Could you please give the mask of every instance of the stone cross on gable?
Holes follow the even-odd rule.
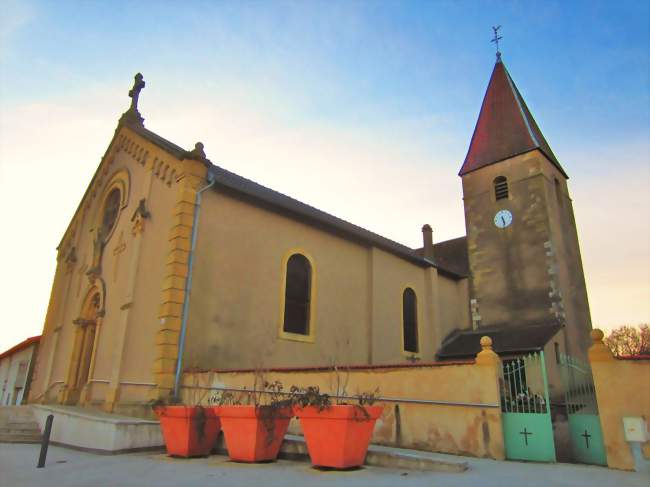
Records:
[[[138,110],[138,105],[139,95],[141,91],[145,86],[145,82],[141,73],[137,73],[134,78],[134,83],[132,88],[128,94],[131,99],[131,104],[128,110],[124,113],[120,119],[120,123],[126,123],[139,125],[143,126],[144,119]]]
[[[143,75],[141,73],[137,73],[134,78],[134,84],[132,88],[127,95],[132,98],[131,105],[130,109],[136,111],[139,109],[137,108],[140,91],[145,87],[145,83],[143,79]]]

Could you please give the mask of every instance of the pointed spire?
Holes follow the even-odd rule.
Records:
[[[553,153],[531,114],[516,86],[509,74],[501,58],[500,53],[497,53],[497,59],[491,76],[468,152],[459,174],[461,176],[480,168],[533,150],[538,149],[557,167],[564,176],[568,177]]]

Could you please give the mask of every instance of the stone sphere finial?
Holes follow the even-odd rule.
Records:
[[[492,340],[489,336],[483,336],[480,340],[480,344],[483,350],[491,350],[492,348],[493,341]]]
[[[603,331],[599,329],[595,328],[597,329],[593,329],[590,333],[590,335],[594,343],[600,343],[603,341],[604,335]]]

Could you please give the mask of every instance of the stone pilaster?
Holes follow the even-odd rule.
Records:
[[[153,393],[155,398],[169,397],[173,389],[175,370],[177,359],[186,279],[189,271],[188,266],[193,220],[196,209],[195,204],[197,190],[204,185],[207,172],[207,166],[202,162],[186,158],[182,163],[182,172],[179,178],[173,215],[173,221],[168,238],[168,253],[166,261],[166,269],[159,310],[159,327],[156,338],[157,351],[153,369],[157,389]]]

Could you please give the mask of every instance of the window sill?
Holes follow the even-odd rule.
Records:
[[[307,343],[315,343],[315,337],[312,335],[304,335],[290,332],[280,331],[278,338],[291,341],[295,341]]]

